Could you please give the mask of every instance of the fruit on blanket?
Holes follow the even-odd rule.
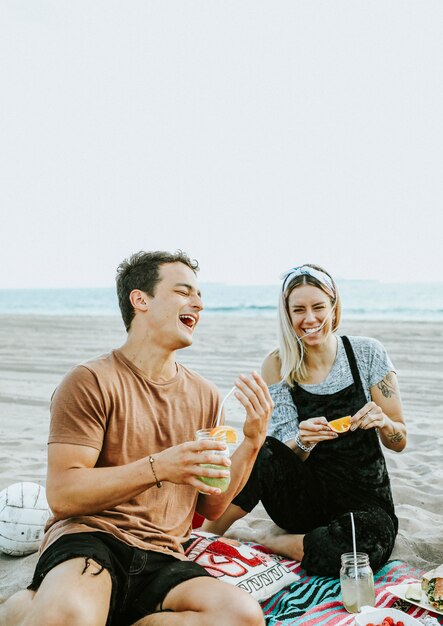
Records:
[[[214,436],[221,432],[226,432],[226,443],[230,444],[234,444],[238,443],[238,436],[236,428],[227,425],[215,426],[210,432],[210,436]]]
[[[400,619],[397,623],[392,617],[385,617],[383,621],[379,624],[375,624],[372,622],[368,622],[370,623],[365,625],[367,626],[405,626],[403,622]]]
[[[335,432],[340,434],[346,432],[350,429],[350,424],[351,416],[346,416],[341,418],[333,420],[328,423],[329,427]]]

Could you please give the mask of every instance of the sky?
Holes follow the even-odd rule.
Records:
[[[234,284],[274,284],[285,269],[308,262],[322,264],[335,278],[374,279],[390,282],[442,281],[443,135],[443,3],[439,0],[271,0],[128,0],[0,0],[0,288],[112,286],[118,262],[139,250],[184,250],[201,264],[200,281]]]

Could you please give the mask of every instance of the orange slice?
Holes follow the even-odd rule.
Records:
[[[227,425],[215,426],[209,433],[213,436],[221,432],[226,432],[226,442],[230,444],[234,444],[238,443],[238,437],[237,430],[233,427]]]
[[[338,433],[342,433],[347,432],[350,428],[350,424],[351,416],[347,416],[328,422],[328,424],[334,432]]]

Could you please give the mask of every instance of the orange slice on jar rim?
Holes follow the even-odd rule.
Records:
[[[210,432],[211,437],[212,436],[216,435],[221,432],[226,432],[226,443],[230,444],[234,444],[238,443],[238,438],[237,429],[233,427],[227,425],[215,426]]]
[[[347,432],[350,428],[351,423],[351,416],[346,416],[341,418],[333,420],[328,423],[329,427],[335,432],[339,434]]]

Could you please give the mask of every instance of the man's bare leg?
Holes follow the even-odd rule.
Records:
[[[139,620],[133,626],[259,626],[264,626],[265,622],[261,608],[258,602],[247,592],[232,585],[207,577],[197,577],[179,584],[168,593],[163,602],[163,609],[171,609],[175,612],[155,613]]]
[[[205,520],[202,526],[202,530],[219,535],[223,535],[226,531],[234,522],[243,517],[248,513],[242,509],[235,504],[230,504],[226,510],[220,518],[214,521]]]
[[[263,538],[260,543],[269,549],[274,553],[296,561],[302,561],[304,554],[304,548],[303,544],[304,534],[282,534],[274,536],[268,535]]]
[[[35,595],[35,591],[25,590],[21,590],[3,602],[0,599],[0,624],[10,625],[8,624],[21,624],[23,620],[30,610],[31,603]]]
[[[57,566],[46,575],[37,592],[27,590],[16,593],[0,606],[0,623],[4,626],[62,626],[105,626],[109,610],[112,586],[110,574],[91,559],[88,559],[90,565],[85,569],[86,559],[82,557],[69,560]]]

